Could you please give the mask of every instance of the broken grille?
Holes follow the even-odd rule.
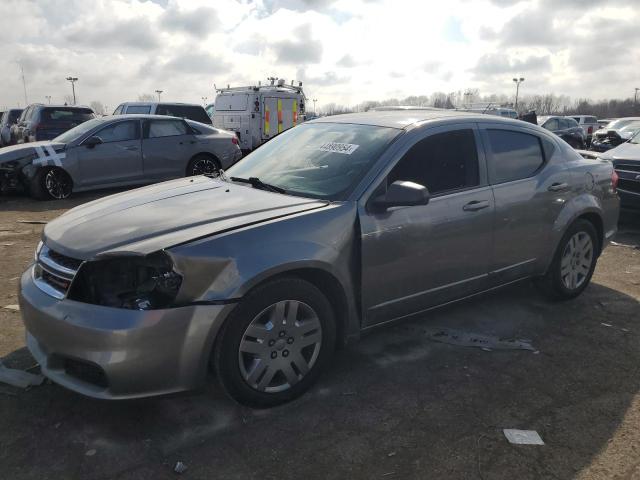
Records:
[[[52,250],[44,244],[37,255],[37,262],[33,270],[33,274],[35,283],[41,290],[57,299],[64,299],[77,272],[83,261],[68,257]]]

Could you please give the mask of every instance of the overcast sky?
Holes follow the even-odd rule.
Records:
[[[215,97],[214,86],[254,84],[271,76],[303,81],[308,98],[317,98],[319,106],[331,102],[350,105],[363,101],[479,88],[481,94],[514,93],[513,76],[525,76],[522,93],[553,93],[594,99],[632,97],[634,87],[640,87],[640,0],[342,0],[0,0],[0,107],[25,104],[19,65],[23,65],[29,102],[44,101],[47,94],[60,103],[71,90],[65,76],[78,76],[77,91],[79,103],[102,102],[111,110],[121,102],[136,100],[139,95],[163,89],[163,99],[196,102]]]

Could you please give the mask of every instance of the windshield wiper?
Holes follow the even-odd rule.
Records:
[[[231,181],[242,183],[250,184],[254,188],[270,191],[283,194],[286,193],[286,190],[280,187],[262,182],[258,177],[248,177],[250,178],[234,177],[230,177]]]

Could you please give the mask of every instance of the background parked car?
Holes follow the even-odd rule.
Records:
[[[590,149],[597,152],[604,152],[624,143],[631,139],[640,129],[640,120],[636,120],[625,124],[623,127],[611,130],[607,130],[605,134],[601,133],[594,137]]]
[[[618,146],[607,151],[606,153],[597,155],[600,157],[612,161],[615,170],[619,177],[618,186],[618,192],[621,202],[621,207],[627,208],[631,208],[640,210],[640,130],[637,130],[635,134],[627,142],[623,143]]]
[[[47,140],[51,140],[65,132],[77,126],[86,121],[97,117],[91,108],[84,106],[52,105],[33,104],[28,106],[21,116],[16,126],[16,143],[26,143]]]
[[[57,137],[51,142],[39,142],[12,146],[0,151],[0,169],[3,173],[4,184],[12,187],[22,184],[37,199],[66,199],[72,192],[110,187],[152,183],[168,179],[200,174],[213,174],[221,168],[228,168],[242,156],[235,134],[217,129],[207,125],[174,117],[141,115],[131,116],[111,116],[92,119]]]
[[[212,120],[202,106],[197,104],[176,103],[160,102],[162,103],[150,102],[127,102],[119,105],[114,111],[112,115],[129,114],[140,114],[163,115],[189,119],[198,122],[208,124],[212,124]]]
[[[15,139],[11,136],[11,129],[12,125],[15,125],[23,110],[21,109],[10,109],[3,113],[0,119],[0,146],[6,146],[11,145],[15,143]]]
[[[583,129],[586,135],[586,142],[588,146],[592,139],[593,133],[600,128],[597,118],[595,116],[585,115],[575,115],[568,117],[575,120]]]
[[[560,116],[542,116],[537,118],[539,125],[555,134],[564,140],[574,148],[581,149],[585,148],[586,139],[586,135],[584,131],[573,118]]]
[[[617,131],[630,124],[634,122],[640,122],[640,117],[623,117],[611,121],[606,125],[600,129],[594,132],[593,141],[600,143],[607,137],[610,131]]]

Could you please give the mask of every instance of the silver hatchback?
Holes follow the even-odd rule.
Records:
[[[444,111],[390,111],[326,117],[290,129],[248,155],[219,178],[196,177],[164,183],[116,195],[75,208],[47,225],[35,259],[21,279],[20,300],[29,348],[49,378],[77,392],[102,399],[137,398],[201,387],[211,368],[226,391],[239,402],[255,406],[270,406],[293,399],[312,386],[338,345],[358,338],[363,331],[520,280],[532,277],[554,299],[570,299],[587,288],[599,255],[616,229],[619,206],[616,175],[609,160],[585,160],[560,139],[537,125],[485,115]]]

